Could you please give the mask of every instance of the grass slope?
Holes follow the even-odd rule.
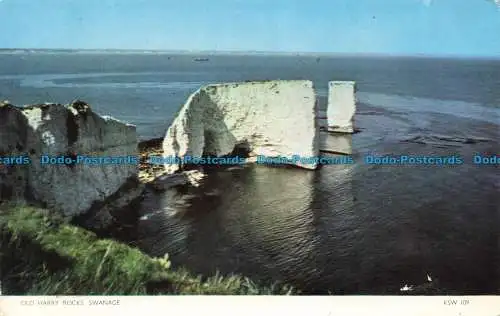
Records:
[[[192,275],[184,269],[171,269],[167,258],[151,258],[136,249],[110,239],[100,239],[93,233],[78,227],[71,225],[51,214],[46,210],[28,206],[10,206],[0,209],[0,236],[1,240],[0,263],[0,274],[4,294],[55,295],[130,295],[153,294],[215,294],[220,295],[259,294],[293,294],[292,290],[286,287],[273,286],[267,287],[260,287],[247,278],[236,276],[225,277],[216,275],[205,280]]]

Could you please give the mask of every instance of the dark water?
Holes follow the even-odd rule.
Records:
[[[18,104],[50,101],[64,103],[79,98],[89,102],[97,111],[137,124],[142,139],[161,136],[188,95],[204,83],[266,79],[313,79],[320,96],[325,96],[328,80],[354,80],[358,82],[360,104],[356,123],[364,132],[353,135],[355,165],[325,166],[317,172],[256,166],[235,167],[211,172],[203,186],[185,192],[169,191],[160,195],[150,194],[143,204],[138,243],[143,250],[154,255],[170,254],[174,264],[181,264],[196,272],[212,275],[216,270],[226,273],[242,273],[257,280],[289,282],[311,293],[376,294],[397,293],[404,284],[424,284],[427,273],[438,280],[440,287],[459,294],[499,293],[500,285],[499,231],[500,180],[497,166],[478,166],[471,163],[473,153],[499,154],[500,102],[500,61],[394,58],[321,58],[318,63],[315,57],[243,56],[211,56],[209,62],[195,63],[192,56],[164,55],[48,55],[0,55],[0,96]],[[466,163],[458,166],[369,166],[362,162],[364,155],[371,152],[382,154],[461,155]]]

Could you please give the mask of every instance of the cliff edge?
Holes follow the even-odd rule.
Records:
[[[0,156],[3,160],[0,166],[0,200],[11,200],[35,202],[68,217],[82,215],[97,205],[105,203],[112,199],[121,199],[121,203],[125,204],[138,197],[141,192],[137,179],[138,165],[132,160],[137,158],[137,138],[135,126],[127,124],[106,116],[100,116],[92,111],[88,104],[81,101],[77,101],[68,106],[57,104],[47,104],[19,107],[6,103],[0,104]],[[95,163],[81,157],[92,158],[112,157],[116,161]],[[59,157],[59,163],[47,161],[51,158]],[[123,157],[117,164],[116,157]],[[77,162],[79,156],[81,161]]]

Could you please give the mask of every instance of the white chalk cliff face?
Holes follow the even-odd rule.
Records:
[[[81,102],[68,107],[62,105],[50,104],[20,108],[9,105],[0,106],[0,157],[25,156],[30,157],[31,163],[26,165],[4,165],[0,170],[0,194],[2,199],[27,200],[41,202],[48,208],[69,217],[82,214],[89,210],[94,203],[103,202],[121,189],[131,189],[129,184],[137,175],[137,164],[53,165],[41,164],[40,159],[41,155],[62,156],[86,155],[95,157],[114,156],[137,156],[137,138],[135,126],[125,124],[108,117],[102,117],[94,113],[85,103]],[[131,199],[137,197],[138,192],[130,190]]]
[[[327,117],[328,131],[344,133],[353,133],[354,131],[353,122],[356,109],[356,86],[355,82],[349,81],[331,81],[329,84],[328,103],[327,110]]]
[[[231,154],[235,148],[245,148],[251,157],[262,155],[269,157],[283,157],[290,158],[294,155],[310,158],[319,156],[319,129],[317,121],[317,104],[312,82],[304,80],[284,81],[271,81],[219,84],[202,87],[190,96],[167,131],[163,145],[164,157],[182,157],[186,156],[199,157],[204,155],[221,156]],[[167,173],[172,173],[182,168],[180,164],[165,164]],[[304,168],[315,169],[317,165],[309,162],[295,164]]]

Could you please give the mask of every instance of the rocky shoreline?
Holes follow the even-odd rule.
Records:
[[[139,173],[138,177],[141,182],[145,184],[151,183],[157,178],[165,173],[163,165],[157,165],[151,164],[147,162],[149,155],[162,156],[163,152],[162,146],[164,138],[160,137],[142,141],[138,143],[139,165]]]

